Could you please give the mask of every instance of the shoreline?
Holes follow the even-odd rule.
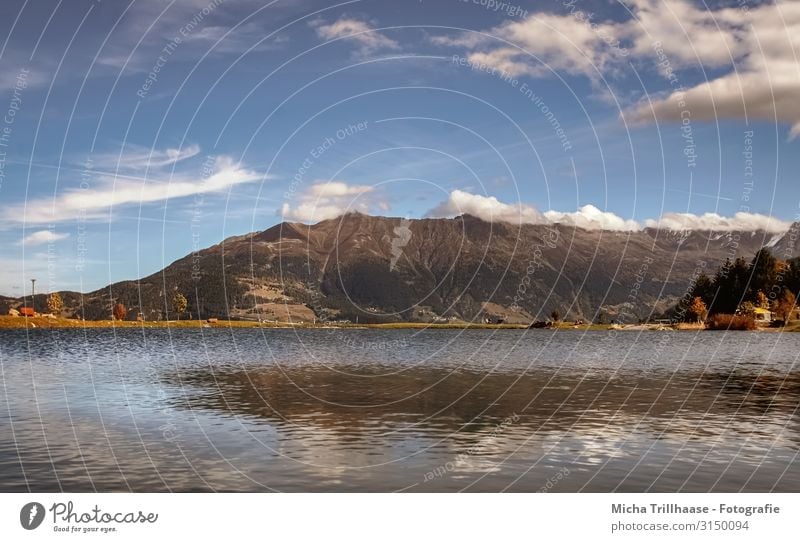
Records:
[[[282,322],[263,322],[244,320],[220,320],[213,322],[202,320],[136,321],[92,320],[81,320],[69,318],[5,316],[0,316],[0,330],[7,329],[83,329],[87,328],[114,329],[120,328],[131,329],[189,329],[234,328],[249,329],[257,328],[266,329],[339,329],[343,330],[368,329],[431,329],[454,330],[476,329],[511,330],[524,330],[530,327],[525,324],[492,324],[461,322],[449,323],[400,322],[375,324],[340,324],[300,322],[296,323]],[[554,330],[599,331],[708,331],[703,327],[693,324],[679,324],[670,326],[655,324],[577,324],[561,322],[543,329]],[[780,328],[760,328],[751,332],[793,332],[800,331],[800,322],[793,322],[787,326]]]

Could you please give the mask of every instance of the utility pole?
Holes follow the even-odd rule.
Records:
[[[31,305],[34,313],[35,315],[35,284],[36,280],[37,279],[34,278],[30,279],[32,284],[32,301]]]

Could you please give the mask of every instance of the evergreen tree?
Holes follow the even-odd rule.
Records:
[[[716,294],[716,287],[713,280],[709,276],[702,272],[697,278],[691,293],[691,298],[699,297],[707,307],[713,304]]]
[[[749,279],[749,266],[747,262],[744,258],[738,258],[733,262],[727,259],[723,266],[719,269],[714,278],[714,288],[716,292],[716,298],[710,311],[713,314],[721,313],[726,314],[734,314],[738,308],[740,303],[745,300],[745,296]]]
[[[778,274],[778,260],[774,257],[769,249],[765,247],[759,250],[754,257],[750,266],[750,283],[746,295],[747,300],[754,301],[759,305],[759,292],[763,292],[770,291],[771,287],[775,284]]]
[[[787,267],[785,271],[785,283],[790,292],[796,296],[800,296],[800,257],[791,259],[787,263]]]

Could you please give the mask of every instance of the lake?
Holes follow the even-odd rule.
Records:
[[[0,330],[0,491],[550,491],[554,492],[597,491],[800,491],[800,367],[800,334],[787,333],[523,330],[60,329]]]

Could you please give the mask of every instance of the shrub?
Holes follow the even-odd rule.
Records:
[[[61,296],[58,292],[54,292],[49,295],[47,299],[47,303],[48,309],[51,314],[56,315],[60,314],[63,309],[64,304]]]
[[[756,324],[755,320],[751,315],[714,314],[707,323],[707,328],[710,330],[756,330]]]
[[[112,312],[114,319],[120,321],[125,320],[127,313],[127,309],[124,304],[118,302],[114,306]]]

